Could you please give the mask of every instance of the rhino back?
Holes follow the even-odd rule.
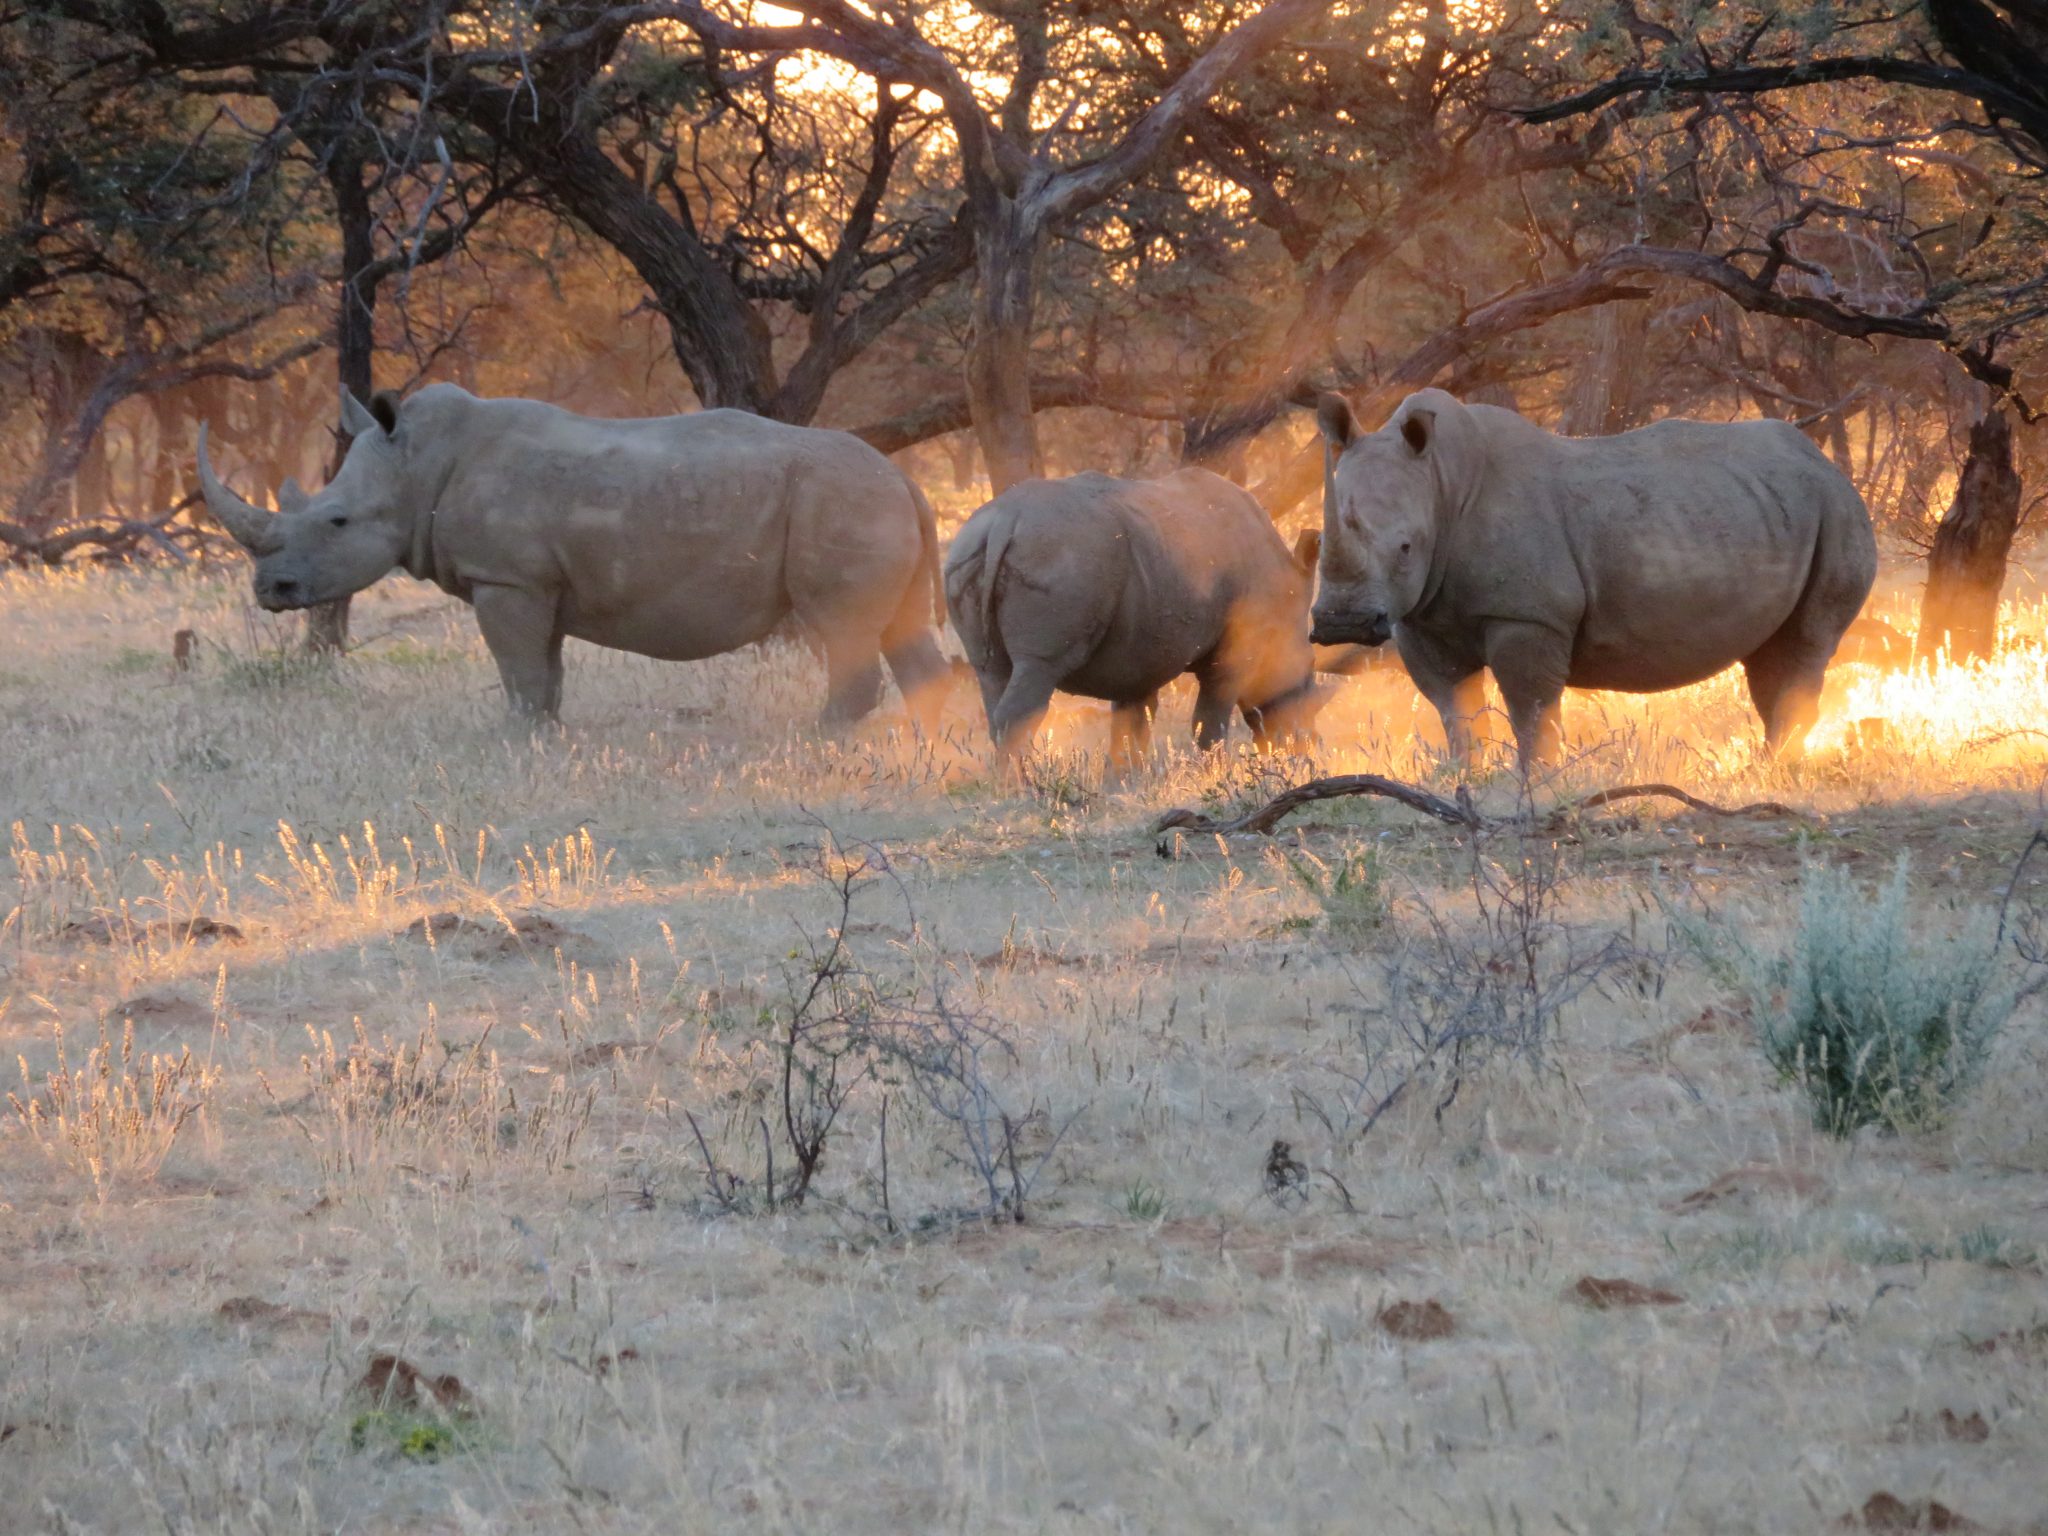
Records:
[[[1488,619],[1530,622],[1572,638],[1571,686],[1651,690],[1695,682],[1756,650],[1785,623],[1807,588],[1826,522],[1869,523],[1854,488],[1797,429],[1774,422],[1713,423],[1673,420],[1612,437],[1564,440],[1508,413],[1474,409],[1489,461],[1476,500],[1446,531],[1445,576],[1439,594],[1417,617],[1424,627],[1465,631]]]
[[[458,590],[489,584],[550,588],[558,592],[564,632],[596,643],[668,659],[695,659],[760,639],[815,588],[874,586],[892,607],[922,556],[916,501],[889,460],[847,434],[792,427],[734,410],[630,421],[585,418],[528,400],[478,401],[451,430],[448,476],[436,516],[437,564],[451,568]]]
[[[1090,473],[1017,487],[1005,494],[1011,517],[997,622],[1010,651],[1063,659],[1062,686],[1069,691],[1112,700],[1139,700],[1208,657],[1224,642],[1241,597],[1267,573],[1260,556],[1274,554],[1291,570],[1285,547],[1250,497],[1229,483],[1203,471],[1183,471],[1159,481],[1137,481]]]

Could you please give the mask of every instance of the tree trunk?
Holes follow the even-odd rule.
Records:
[[[366,405],[373,391],[375,281],[366,274],[375,259],[372,211],[363,178],[365,158],[352,147],[337,145],[328,160],[327,173],[333,193],[342,240],[341,284],[336,332],[338,378],[341,387]],[[347,647],[351,599],[344,597],[307,610],[303,645],[308,652],[343,652]],[[351,444],[346,432],[338,427],[330,477],[337,471]]]
[[[1036,431],[1030,384],[1030,346],[1034,305],[1036,233],[1023,219],[1015,203],[1004,198],[999,209],[981,221],[977,233],[977,280],[973,303],[973,326],[966,366],[966,390],[976,433],[990,477],[993,495],[1020,481],[1043,476],[1044,468]]]
[[[1939,525],[1931,552],[1915,657],[1928,662],[1945,648],[1951,660],[1959,662],[1994,654],[1998,603],[2009,553],[2019,518],[2022,486],[2014,461],[2012,427],[2004,413],[1994,407],[1971,428],[1969,450],[1952,505]]]

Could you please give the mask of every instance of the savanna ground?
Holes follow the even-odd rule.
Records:
[[[13,823],[13,888],[0,894],[0,1038],[16,1103],[0,1107],[0,1529],[27,1531],[1792,1531],[1856,1522],[2048,1530],[2048,1019],[2034,1002],[2003,1032],[1986,1076],[1946,1120],[1832,1139],[1762,1057],[1741,1008],[1670,933],[1673,910],[1772,944],[1791,923],[1802,855],[1880,879],[1910,852],[1916,922],[1935,935],[1996,904],[2043,809],[2044,604],[2016,572],[2000,662],[1932,678],[1840,667],[1808,762],[1764,764],[1737,677],[1657,700],[1572,700],[1577,765],[1539,795],[1658,777],[1720,802],[1778,799],[1815,812],[1810,824],[1626,805],[1551,839],[1488,838],[1481,857],[1559,871],[1562,902],[1538,966],[1599,952],[1598,985],[1562,1006],[1541,1051],[1428,1070],[1371,1120],[1409,1060],[1388,1039],[1387,988],[1474,931],[1471,837],[1381,801],[1327,802],[1265,837],[1152,836],[1161,809],[1245,806],[1308,771],[1370,768],[1452,790],[1425,716],[1397,677],[1346,684],[1317,763],[1165,750],[1146,773],[1103,783],[1101,712],[1066,706],[1023,783],[990,774],[969,689],[937,746],[902,741],[893,712],[838,740],[811,731],[819,676],[794,647],[675,667],[574,647],[562,733],[508,743],[494,676],[466,609],[399,581],[358,600],[359,652],[337,667],[296,662],[229,572],[9,577],[0,588],[0,819]],[[837,989],[871,1017],[964,1022],[985,1050],[961,1079],[1011,1118],[993,1168],[998,1196],[1031,1179],[1020,1221],[996,1219],[959,1127],[934,1112],[898,1063],[853,1087],[804,1204],[767,1208],[765,1147],[789,1186],[776,1039],[842,926],[835,880],[864,858]],[[2048,858],[2034,861],[2016,900],[2048,895]],[[178,627],[201,639],[189,671],[168,659]],[[1475,786],[1488,809],[1513,809],[1508,778]]]

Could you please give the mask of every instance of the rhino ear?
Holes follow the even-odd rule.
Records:
[[[1320,398],[1317,409],[1318,424],[1326,442],[1341,452],[1358,435],[1359,426],[1348,400],[1341,393],[1325,392]]]
[[[1308,527],[1297,536],[1292,552],[1295,563],[1305,573],[1313,573],[1319,562],[1322,538],[1321,529]]]
[[[1434,409],[1416,408],[1408,412],[1400,423],[1401,434],[1413,452],[1418,456],[1426,452],[1434,435],[1435,415]]]
[[[281,485],[278,492],[278,504],[280,512],[293,513],[302,510],[310,498],[293,476],[288,476]]]
[[[341,395],[340,423],[343,432],[351,439],[362,437],[381,428],[381,424],[352,392],[344,388]]]
[[[370,411],[387,436],[395,433],[398,426],[400,397],[396,391],[382,390],[374,394],[370,402]]]

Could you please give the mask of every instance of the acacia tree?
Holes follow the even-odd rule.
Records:
[[[1893,335],[1937,343],[1990,392],[1990,402],[1972,431],[1955,500],[1936,535],[1922,622],[1923,655],[1952,635],[1962,653],[1988,644],[2006,556],[2024,508],[2005,411],[2035,423],[2026,380],[2048,357],[2048,264],[2041,260],[2048,210],[2048,7],[2039,0],[1936,0],[1906,13],[1861,3],[1837,6],[1824,29],[1761,7],[1729,6],[1704,19],[1689,8],[1654,15],[1627,1],[1579,9],[1580,34],[1564,57],[1601,67],[1609,78],[1520,112],[1532,124],[1603,110],[1690,136],[1695,176],[1741,161],[1774,195],[1752,201],[1751,240],[1722,259],[1748,258],[1747,283],[1723,290],[1748,308],[1814,323],[1848,336]],[[1717,143],[1700,125],[1729,126]]]
[[[0,335],[35,378],[36,451],[20,464],[9,517],[0,526],[0,539],[19,557],[55,561],[79,547],[123,548],[143,539],[164,543],[174,507],[110,523],[103,427],[111,413],[130,399],[162,397],[210,379],[268,379],[316,348],[291,313],[308,289],[306,272],[258,266],[236,224],[252,205],[249,164],[210,133],[212,114],[160,80],[110,79],[90,39],[58,18],[31,14],[0,17]],[[75,483],[67,529],[63,492]]]
[[[1326,10],[1330,0],[1272,0],[1234,23],[1228,12],[1191,19],[1208,40],[1189,49],[1188,66],[1133,118],[1120,120],[1084,88],[1090,75],[1125,51],[1114,24],[1129,14],[1092,6],[984,6],[965,23],[953,16],[950,37],[922,29],[909,6],[867,12],[843,0],[798,0],[799,24],[778,27],[741,23],[699,3],[674,7],[706,41],[720,48],[757,55],[807,53],[848,63],[877,81],[915,87],[938,99],[953,139],[961,225],[972,241],[974,287],[965,370],[968,408],[996,489],[1043,471],[1034,417],[1032,344],[1045,246],[1054,233],[1113,198],[1179,142],[1188,117],[1296,28]],[[1187,26],[1187,20],[1133,7],[1152,26]],[[1007,76],[1000,96],[973,83],[995,71]]]

